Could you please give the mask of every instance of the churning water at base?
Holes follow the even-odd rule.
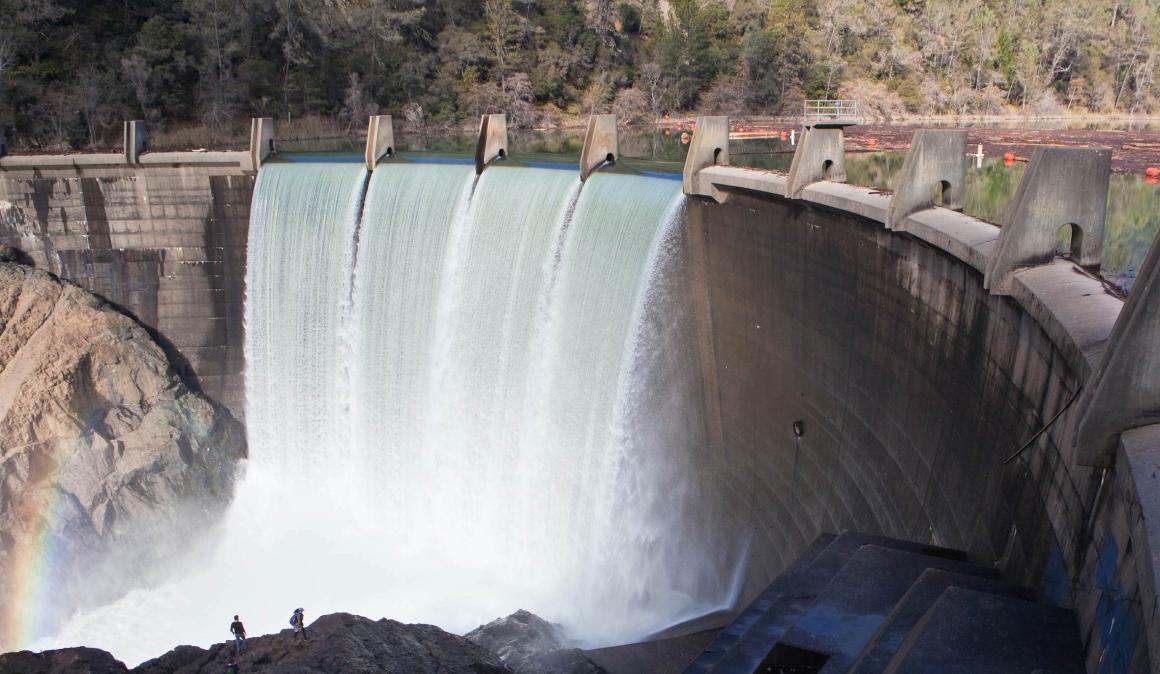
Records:
[[[522,607],[564,624],[574,638],[591,645],[631,641],[682,618],[727,604],[729,590],[688,511],[700,507],[688,457],[704,439],[693,385],[678,380],[681,367],[659,367],[654,341],[669,328],[657,288],[683,213],[680,183],[656,178],[595,174],[582,188],[574,171],[494,166],[477,180],[469,166],[387,163],[370,175],[352,165],[271,165],[262,169],[255,192],[247,278],[247,419],[251,461],[211,552],[188,561],[177,578],[163,587],[136,591],[115,604],[74,618],[52,644],[95,644],[133,663],[181,643],[221,641],[229,617],[239,612],[254,634],[280,629],[292,608],[305,605],[310,616],[336,611],[432,623],[458,633]],[[662,370],[666,391],[658,396],[652,373]]]

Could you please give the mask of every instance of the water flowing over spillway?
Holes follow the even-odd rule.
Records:
[[[187,564],[174,581],[73,619],[53,642],[101,646],[130,661],[157,654],[180,642],[218,641],[221,617],[241,613],[253,633],[281,628],[289,610],[302,604],[314,616],[335,610],[433,623],[459,633],[521,607],[565,624],[572,636],[592,645],[625,642],[732,600],[720,556],[698,528],[697,482],[687,469],[688,455],[705,443],[695,382],[682,381],[679,355],[660,355],[654,342],[679,316],[667,302],[661,279],[678,234],[683,204],[679,181],[651,177],[595,174],[582,188],[575,170],[494,166],[478,178],[466,164],[385,163],[370,174],[352,164],[272,164],[261,169],[251,222],[246,313],[247,419],[251,462],[211,550]]]

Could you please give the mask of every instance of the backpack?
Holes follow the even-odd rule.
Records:
[[[289,625],[296,627],[298,623],[299,617],[299,612],[294,612],[291,617],[289,621]]]

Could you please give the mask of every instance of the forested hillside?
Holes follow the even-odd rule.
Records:
[[[0,122],[16,145],[35,148],[87,147],[115,138],[122,118],[144,118],[156,130],[186,126],[235,127],[248,116],[267,115],[291,122],[315,115],[354,121],[381,110],[430,127],[465,122],[486,111],[505,111],[516,125],[551,125],[593,111],[615,111],[627,120],[646,120],[670,110],[770,115],[798,110],[803,97],[855,97],[880,116],[951,114],[1060,114],[1068,111],[1142,113],[1156,108],[1157,47],[1160,42],[1160,0],[519,0],[0,0]]]

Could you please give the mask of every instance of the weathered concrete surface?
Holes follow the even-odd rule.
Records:
[[[719,201],[724,197],[701,173],[702,169],[713,166],[727,166],[729,162],[729,122],[726,116],[704,116],[696,118],[696,126],[686,159],[683,176],[683,189],[684,193],[711,197]]]
[[[365,155],[366,166],[368,171],[373,171],[381,160],[393,154],[395,145],[392,119],[390,115],[377,115],[369,117],[367,140]]]
[[[19,160],[44,158],[6,157],[0,166],[0,242],[24,251],[36,266],[70,280],[128,310],[155,333],[185,377],[240,418],[243,413],[243,313],[246,246],[254,178],[238,163],[238,153],[231,153],[232,163],[185,165],[143,163],[154,155],[144,154],[141,166],[125,166],[119,156],[115,166],[81,166],[68,162],[31,168]]]
[[[508,140],[506,118],[504,114],[488,114],[482,116],[475,154],[476,173],[480,175],[489,163],[498,158],[503,158],[507,156]]]
[[[985,287],[999,293],[1009,292],[1011,273],[1018,268],[1042,264],[1051,260],[1055,253],[1059,231],[1065,225],[1073,225],[1071,251],[1073,260],[1082,266],[1098,265],[1102,251],[1110,177],[1111,149],[1040,146],[1035,151],[1005,217],[999,240],[993,252],[985,277]]]
[[[800,198],[805,187],[813,183],[825,180],[836,182],[846,182],[846,173],[844,155],[844,131],[840,128],[828,128],[816,127],[805,129],[799,140],[791,164],[788,181],[787,196],[794,199]]]
[[[721,524],[734,540],[750,540],[751,565],[741,604],[758,592],[820,532],[854,529],[963,548],[979,563],[995,563],[1010,581],[1040,588],[1050,603],[1076,608],[1089,655],[1113,647],[1124,654],[1118,672],[1147,670],[1151,639],[1140,629],[1142,593],[1135,565],[1101,563],[1109,534],[1121,549],[1148,549],[1140,534],[1129,534],[1128,494],[1099,486],[1124,471],[1119,466],[1110,473],[1074,464],[1071,438],[1079,418],[1074,405],[1010,463],[1003,462],[1061,411],[1098,364],[1122,301],[1104,292],[1101,283],[1065,261],[1013,273],[1011,298],[984,290],[980,266],[995,230],[927,217],[924,237],[887,231],[878,221],[827,205],[733,192],[723,205],[695,198],[689,205],[688,256],[702,349],[710,449],[704,470],[720,476],[729,515]],[[1098,589],[1115,580],[1117,600]],[[795,420],[805,427],[800,440],[792,433]],[[930,239],[946,241],[948,250],[930,245]],[[1103,619],[1112,606],[1119,620]]]
[[[590,116],[588,123],[580,160],[580,176],[582,181],[587,179],[590,174],[606,162],[615,162],[619,157],[618,128],[616,115],[606,114]]]
[[[1099,367],[1088,385],[1082,402],[1083,416],[1075,441],[1080,462],[1090,465],[1109,466],[1114,463],[1117,435],[1123,430],[1160,422],[1160,241],[1152,246],[1140,271],[1133,289],[1121,311]]]
[[[964,203],[966,170],[967,166],[966,147],[967,130],[963,129],[920,129],[915,132],[902,169],[897,178],[886,219],[888,229],[904,230],[907,217],[914,213],[939,205],[954,211],[962,211]]]

